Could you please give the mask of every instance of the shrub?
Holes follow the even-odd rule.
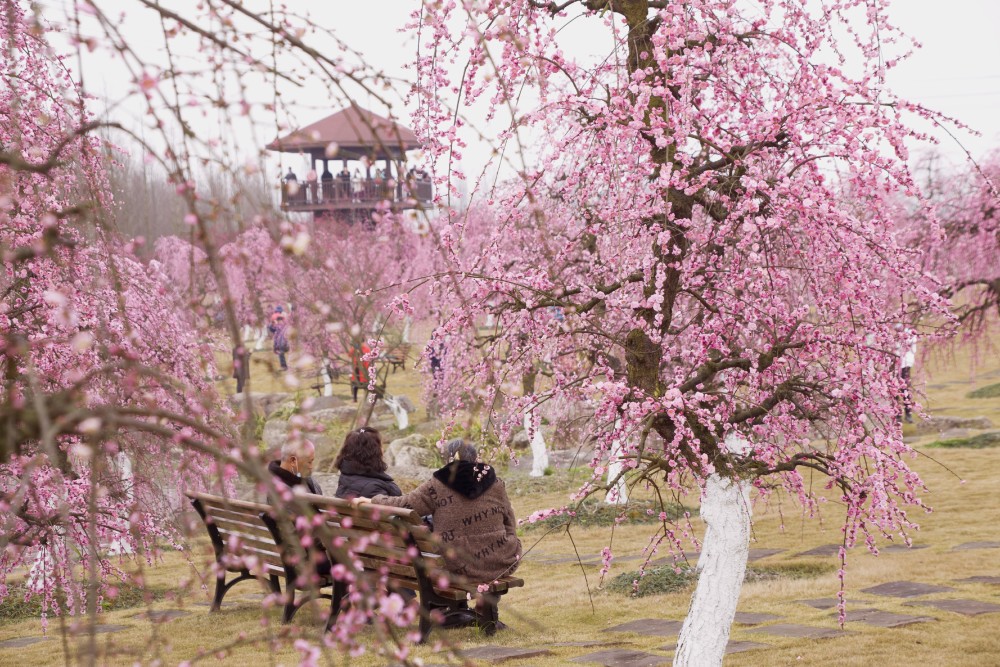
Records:
[[[0,604],[0,622],[6,622],[40,617],[42,612],[41,597],[33,596],[26,602],[24,598],[26,592],[23,584],[9,586],[9,594]],[[117,594],[113,599],[106,596],[102,599],[100,607],[102,611],[106,612],[135,607],[146,604],[151,601],[162,599],[164,595],[163,590],[151,589],[143,589],[132,584],[119,584]]]
[[[606,587],[609,592],[623,594],[632,597],[641,597],[676,592],[692,585],[697,581],[697,571],[689,565],[678,565],[679,567],[667,566],[650,567],[640,579],[638,571],[625,572],[611,579]],[[837,568],[832,564],[805,561],[775,564],[762,567],[749,566],[744,579],[748,582],[769,581],[781,579],[797,579],[812,578],[834,572]]]

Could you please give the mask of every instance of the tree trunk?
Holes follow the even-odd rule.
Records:
[[[722,664],[748,561],[751,514],[749,501],[750,485],[747,481],[735,480],[713,474],[706,481],[700,513],[707,526],[697,567],[699,573],[698,582],[689,611],[681,630],[673,664],[677,667],[710,667]],[[731,453],[744,453],[749,446],[748,441],[729,435],[724,442]]]
[[[530,435],[530,443],[533,459],[533,465],[529,476],[536,477],[544,476],[545,469],[548,467],[549,463],[544,437],[542,433],[540,421],[535,425],[534,412],[530,411],[525,413],[523,421],[525,430]]]
[[[624,467],[621,458],[623,452],[623,448],[621,440],[616,438],[612,443],[607,471],[607,480],[609,484],[623,471]],[[613,505],[623,505],[628,503],[628,496],[625,477],[623,474],[615,484],[606,494],[605,503]],[[615,431],[619,428],[620,422],[616,419],[614,427]]]

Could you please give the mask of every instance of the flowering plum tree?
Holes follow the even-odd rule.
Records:
[[[0,245],[4,268],[0,280],[0,509],[0,599],[9,595],[8,577],[19,568],[30,567],[27,595],[39,595],[46,613],[94,613],[107,580],[122,573],[107,553],[110,544],[119,552],[154,555],[156,539],[176,540],[173,521],[181,486],[196,488],[221,475],[213,450],[228,435],[207,416],[216,412],[214,391],[204,378],[214,374],[192,326],[162,287],[168,277],[129,257],[124,244],[102,224],[110,205],[99,140],[87,134],[99,125],[89,117],[68,71],[17,5],[5,3],[0,15],[4,87],[0,94]]]
[[[861,540],[874,550],[878,539],[903,538],[913,524],[904,506],[922,506],[897,419],[896,323],[928,310],[944,313],[933,282],[920,272],[920,255],[898,243],[889,193],[917,194],[905,161],[909,132],[900,111],[928,113],[894,97],[882,84],[901,38],[886,22],[887,2],[851,0],[834,5],[778,0],[748,7],[731,0],[680,3],[669,0],[498,0],[426,5],[414,18],[426,48],[417,62],[426,101],[418,125],[431,152],[446,158],[455,147],[461,117],[443,91],[461,90],[457,106],[485,105],[489,114],[511,113],[502,151],[522,152],[525,163],[515,187],[482,186],[482,196],[495,205],[498,223],[482,252],[441,283],[462,299],[455,322],[474,322],[491,313],[498,321],[493,355],[473,356],[471,341],[465,349],[478,384],[496,372],[497,353],[507,355],[502,372],[521,376],[540,358],[566,362],[533,400],[570,395],[595,402],[595,476],[583,494],[615,486],[602,482],[603,460],[618,439],[628,484],[679,492],[692,479],[702,491],[703,517],[709,525],[699,562],[700,582],[680,638],[676,665],[720,665],[746,564],[750,486],[764,497],[781,487],[811,510],[819,499],[804,482],[803,471],[826,475],[845,507],[844,550]],[[608,52],[591,58],[563,46],[560,22],[591,20],[608,32]],[[449,76],[456,25],[465,26],[468,65],[457,80]],[[666,523],[654,542],[680,543]],[[456,213],[449,233],[460,237],[464,221]],[[538,166],[529,166],[523,146],[531,144]],[[550,309],[556,309],[564,320],[554,327]]]

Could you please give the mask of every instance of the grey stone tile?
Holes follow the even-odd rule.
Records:
[[[158,623],[165,622],[190,615],[193,612],[176,609],[170,609],[168,610],[160,610],[144,611],[133,615],[130,617],[146,619]]]
[[[861,590],[866,593],[883,596],[903,598],[907,598],[914,597],[936,593],[953,591],[956,589],[945,586],[938,586],[916,582],[904,581],[894,581]]]
[[[968,599],[947,599],[945,600],[934,600],[916,601],[905,603],[908,606],[931,606],[942,610],[961,614],[971,616],[988,613],[993,613],[1000,612],[1000,605],[992,603]]]
[[[955,551],[959,551],[983,549],[993,549],[1000,548],[1000,542],[996,541],[977,541],[975,542],[969,542],[957,545],[951,550]]]
[[[910,552],[916,550],[926,549],[928,545],[924,544],[914,544],[908,548],[905,544],[891,544],[879,549],[880,553],[887,553]]]
[[[665,619],[640,619],[609,628],[605,629],[604,632],[631,632],[642,635],[651,636],[672,636],[678,634],[682,625],[681,621]]]
[[[630,649],[607,649],[575,658],[570,661],[581,663],[596,663],[608,667],[657,667],[670,665],[673,661],[665,656],[661,656]]]
[[[99,624],[93,627],[95,634],[113,633],[128,629],[131,627],[126,625],[106,624]],[[70,635],[78,636],[85,635],[90,632],[90,627],[82,624],[78,626],[72,626],[68,629]]]
[[[888,612],[876,609],[858,609],[846,611],[846,623],[858,622],[878,627],[889,628],[900,627],[917,623],[930,622],[937,619],[926,616],[913,616]]]
[[[794,624],[777,624],[756,628],[747,631],[747,633],[758,634],[766,634],[785,637],[804,638],[817,639],[839,637],[851,634],[848,632],[840,629],[809,626]]]
[[[751,548],[748,557],[749,561],[752,562],[775,555],[782,553],[786,550],[782,549],[775,549]]]
[[[962,579],[955,580],[956,582],[961,583],[979,584],[1000,585],[1000,576],[973,576]]]
[[[766,648],[770,648],[770,644],[748,641],[730,641],[727,646],[726,650],[726,654],[731,654],[743,652],[751,650]]]
[[[761,648],[770,648],[770,644],[748,641],[730,641],[727,646],[725,653],[730,654]],[[659,650],[666,651],[675,651],[678,644],[669,644],[659,648]]]
[[[29,646],[43,641],[47,641],[51,639],[50,637],[31,636],[33,637],[20,637],[0,642],[0,649],[21,648]]]
[[[756,625],[777,620],[783,617],[777,615],[765,613],[741,612],[737,611],[734,618],[734,622],[741,625]]]
[[[824,557],[833,556],[837,556],[842,545],[838,544],[829,544],[827,545],[822,545],[801,553],[796,554],[796,556],[820,556]]]
[[[551,655],[551,651],[543,648],[522,648],[495,646],[483,646],[460,650],[461,657],[466,658],[495,662],[502,662],[507,660],[529,658],[547,655]]]
[[[821,598],[817,599],[798,600],[799,603],[805,604],[814,608],[823,610],[833,608],[837,606],[838,602],[837,598]]]

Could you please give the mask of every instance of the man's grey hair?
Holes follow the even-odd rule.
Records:
[[[445,446],[445,457],[446,461],[459,460],[470,462],[477,462],[478,454],[476,447],[460,438],[448,441]]]
[[[292,438],[284,442],[281,448],[281,460],[284,461],[293,456],[303,456],[310,452],[315,450],[313,443],[305,439]]]

